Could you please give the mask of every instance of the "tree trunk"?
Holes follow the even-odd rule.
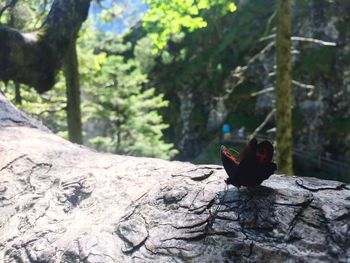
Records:
[[[277,148],[276,146],[277,156],[278,172],[291,175],[293,173],[292,162],[292,136],[291,113],[291,33],[291,13],[290,0],[278,0],[277,13],[277,33],[276,37],[277,59],[277,78],[276,89],[277,93],[276,100],[276,128],[277,126],[276,134]]]
[[[15,27],[16,23],[16,16],[14,8],[15,4],[16,6],[17,1],[15,0],[9,5],[10,15],[9,26],[11,27]],[[21,105],[22,104],[21,91],[21,86],[18,82],[14,82],[15,90],[15,101],[17,105]]]
[[[66,81],[67,105],[67,115],[68,135],[71,142],[82,144],[83,143],[82,130],[81,116],[80,103],[80,86],[79,79],[78,60],[76,48],[76,41],[72,41],[67,51],[67,55],[64,62],[64,73]]]
[[[13,83],[15,84],[15,101],[17,105],[21,105],[22,104],[21,89],[21,85],[17,82]]]
[[[0,25],[0,80],[6,81],[11,80],[32,86],[40,93],[47,91],[54,85],[56,73],[60,70],[70,42],[75,40],[82,23],[87,17],[91,0],[54,0],[50,11],[46,19],[41,28],[38,32],[24,33],[12,28]]]
[[[289,176],[274,175],[264,182],[265,187],[247,190],[238,190],[233,187],[224,191],[227,176],[221,165],[197,165],[179,162],[170,162],[153,158],[145,158],[98,153],[87,148],[72,144],[53,134],[45,132],[45,128],[19,111],[0,94],[0,263],[29,262],[220,262],[349,262],[350,249],[349,242],[350,188],[348,184],[305,177],[294,178]]]

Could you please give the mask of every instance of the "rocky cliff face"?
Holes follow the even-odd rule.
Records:
[[[188,163],[163,161],[159,159],[139,158],[98,153],[87,148],[70,143],[48,132],[35,128],[36,124],[24,115],[19,116],[17,111],[1,98],[0,159],[0,262],[8,263],[13,262],[350,262],[350,186],[340,182],[279,175],[274,175],[261,186],[254,189],[225,187],[224,180],[227,176],[221,166],[207,165],[198,166]]]
[[[327,152],[332,154],[336,158],[342,156],[350,156],[350,148],[348,128],[350,124],[349,87],[349,70],[348,66],[349,48],[349,15],[350,6],[348,1],[298,1],[293,6],[293,42],[293,86],[294,140],[297,146],[317,155],[321,155]],[[275,53],[273,48],[268,52],[262,54],[250,73],[251,77],[257,77],[260,79],[255,83],[261,83],[264,88],[274,86],[274,77]],[[272,108],[274,104],[274,97],[270,94],[259,98],[257,105],[257,109]],[[298,85],[302,83],[308,85]]]
[[[151,76],[156,82],[155,86],[164,89],[173,108],[166,117],[171,126],[171,140],[176,143],[184,160],[191,160],[201,153],[216,132],[220,133],[223,122],[237,129],[243,126],[252,131],[260,125],[274,106],[275,95],[273,90],[260,96],[253,97],[249,95],[275,86],[275,49],[274,45],[275,21],[275,1],[267,0],[236,0],[237,11],[223,18],[215,17],[215,13],[209,15],[208,27],[188,35],[181,44],[170,43],[170,52],[176,59],[180,49],[187,51],[187,56],[183,60],[175,59],[173,63],[163,64],[159,63]],[[341,0],[330,1],[302,0],[293,2],[293,36],[298,38],[293,39],[293,77],[295,81],[293,86],[294,102],[293,112],[294,142],[299,148],[306,149],[315,157],[328,152],[334,159],[345,156],[350,157],[350,139],[349,135],[350,121],[350,97],[349,44],[350,36],[349,1]],[[172,94],[178,92],[182,86],[191,87],[193,96],[185,101]],[[191,105],[192,111],[185,120],[180,110],[183,103]],[[275,124],[272,118],[266,128],[273,128]],[[326,45],[326,41],[336,45]],[[198,147],[192,150],[194,144]]]

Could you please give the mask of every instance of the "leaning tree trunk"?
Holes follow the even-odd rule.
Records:
[[[276,38],[277,56],[277,84],[276,91],[277,89],[276,108],[276,124],[277,128],[276,132],[277,150],[277,157],[278,169],[280,173],[292,174],[292,136],[291,113],[291,15],[290,0],[278,0],[277,13],[277,34]]]
[[[76,48],[76,41],[72,41],[67,51],[67,55],[64,62],[64,73],[66,81],[67,105],[67,114],[68,136],[70,141],[81,144],[83,143],[82,130],[81,116],[80,103],[80,86],[79,79],[78,60]]]
[[[32,86],[41,93],[51,89],[54,84],[55,75],[60,69],[67,52],[70,43],[75,40],[82,23],[87,17],[91,0],[54,0],[50,11],[46,19],[41,28],[38,32],[24,33],[12,28],[0,25],[0,80],[6,81],[11,80]]]
[[[272,175],[261,187],[246,189],[227,188],[225,181],[227,176],[222,166],[212,165],[196,165],[185,162],[170,162],[159,159],[103,154],[70,143],[49,132],[39,123],[29,118],[7,101],[0,92],[0,263],[29,262],[101,262],[105,263],[116,262],[255,262],[263,263],[274,262],[349,262],[350,248],[349,230],[350,204],[350,186],[340,182],[303,177],[296,178],[282,175]]]

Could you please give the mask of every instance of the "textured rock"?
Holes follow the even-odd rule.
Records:
[[[274,175],[260,187],[253,189],[225,187],[224,180],[227,176],[221,166],[208,165],[197,166],[189,163],[171,162],[157,159],[129,157],[98,153],[84,147],[72,144],[50,133],[34,128],[32,124],[14,127],[10,122],[0,127],[0,262],[201,262],[350,262],[350,186],[340,182]]]
[[[14,105],[8,102],[1,92],[0,90],[0,129],[1,127],[12,126],[25,126],[38,128],[44,130],[49,131],[48,129],[39,122],[29,118],[27,115],[20,111],[16,109]]]

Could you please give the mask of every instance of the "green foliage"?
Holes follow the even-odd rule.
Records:
[[[124,11],[122,7],[118,5],[115,5],[110,8],[104,9],[102,11],[98,16],[100,20],[101,20],[105,23],[108,23],[115,18],[120,16]]]
[[[167,105],[162,96],[155,96],[154,89],[148,89],[145,92],[128,96],[128,93],[124,94],[126,97],[123,104],[113,105],[115,107],[119,107],[120,112],[119,116],[114,116],[113,121],[113,125],[110,129],[114,136],[106,137],[98,136],[91,140],[92,143],[97,144],[100,149],[123,154],[142,156],[159,157],[164,159],[168,159],[176,153],[172,148],[172,144],[166,144],[162,139],[162,130],[168,127],[168,125],[162,124],[162,117],[157,113],[156,109]],[[97,112],[98,117],[107,118],[114,113],[113,106],[110,111],[106,110]]]
[[[85,22],[84,28],[80,31],[77,46],[79,60],[80,82],[82,90],[82,109],[83,123],[85,127],[85,137],[90,140],[90,144],[100,150],[123,154],[164,158],[169,159],[176,154],[172,144],[163,141],[163,132],[167,127],[159,113],[160,109],[167,107],[168,103],[164,99],[162,94],[157,94],[154,88],[148,86],[147,70],[152,64],[152,57],[147,54],[150,49],[150,41],[145,38],[135,49],[136,58],[129,59],[121,53],[130,50],[130,44],[122,42],[121,38],[110,33],[100,34],[94,30],[92,20]],[[21,90],[22,103],[17,106],[22,110],[35,118],[40,120],[52,130],[67,139],[66,110],[66,94],[65,81],[61,71],[57,77],[57,81],[53,89],[43,95],[37,94],[32,88],[22,85]],[[15,83],[1,84],[1,88],[9,99],[15,102]],[[29,1],[25,7],[32,11]],[[105,47],[110,52],[101,52]]]
[[[206,115],[204,109],[197,106],[192,111],[190,117],[190,128],[195,132],[201,133],[206,127],[205,128],[206,122]]]
[[[348,134],[350,129],[350,117],[343,117],[339,118],[335,118],[331,120],[326,123],[327,129],[328,127],[328,132],[335,134],[338,133]]]
[[[135,58],[138,62],[140,69],[143,73],[148,73],[153,69],[156,64],[155,58],[152,54],[152,43],[150,38],[148,37],[143,37],[136,42],[134,50],[134,56]]]
[[[299,76],[300,75],[306,74],[312,79],[314,79],[321,75],[325,76],[332,75],[331,73],[334,69],[334,64],[337,56],[336,51],[337,53],[337,48],[324,46],[317,49],[307,49],[302,52],[299,57],[301,58],[296,66],[296,70],[295,74]]]
[[[302,112],[300,108],[301,107],[295,106],[292,110],[292,122],[293,128],[294,130],[298,130],[298,129],[302,128],[304,121]]]
[[[135,59],[127,59],[122,55],[112,54],[108,55],[103,52],[96,54],[93,53],[93,45],[89,48],[87,44],[79,50],[81,61],[81,78],[84,86],[83,93],[88,99],[83,104],[84,121],[103,127],[97,136],[90,138],[90,143],[99,150],[123,154],[140,156],[159,157],[165,159],[169,159],[176,154],[172,144],[166,143],[163,139],[163,130],[169,127],[164,122],[158,111],[162,108],[167,107],[168,103],[161,94],[156,94],[155,89],[148,86],[148,81],[147,74],[144,73],[152,63],[152,58],[146,55],[148,43],[147,39],[143,39],[135,51]],[[86,34],[93,33],[96,38],[101,39],[105,38],[104,34],[99,34],[91,29],[86,30]],[[124,43],[111,41],[104,46],[109,50],[114,48],[114,42],[120,47]],[[85,35],[80,41],[84,43],[84,38],[91,40],[92,36]],[[90,44],[94,45],[94,41]]]
[[[242,127],[244,127],[249,131],[253,131],[257,126],[259,124],[256,118],[252,114],[248,114],[242,111],[238,111],[233,114],[229,115],[229,116],[227,119],[227,123],[230,124],[233,129],[238,129]]]
[[[58,77],[58,81],[59,80],[55,86],[55,89],[49,91],[43,95],[38,95],[33,88],[25,85],[21,85],[20,88],[22,101],[21,105],[15,102],[15,85],[12,81],[6,84],[2,84],[2,89],[7,98],[13,102],[19,109],[28,114],[34,118],[41,121],[53,131],[60,134],[62,137],[67,138],[67,133],[65,132],[67,128],[66,123],[66,114],[65,107],[66,109],[65,86],[63,77],[61,72]]]
[[[201,12],[216,6],[221,9],[222,16],[228,12],[233,12],[237,9],[235,5],[232,1],[224,0],[200,0],[196,1],[192,0],[144,0],[145,4],[149,4],[149,9],[143,17],[143,24],[152,40],[155,46],[154,52],[161,50],[165,47],[168,40],[172,35],[176,35],[184,29],[186,29],[191,32],[197,29],[206,27],[207,23],[201,15]]]
[[[7,9],[3,14],[0,19],[0,24],[6,24],[21,30],[31,30],[36,29],[40,27],[42,22],[48,11],[48,7],[49,8],[54,0],[41,1],[33,0],[19,1],[21,0],[15,2],[15,5]],[[13,0],[7,0],[5,4],[8,5]]]

